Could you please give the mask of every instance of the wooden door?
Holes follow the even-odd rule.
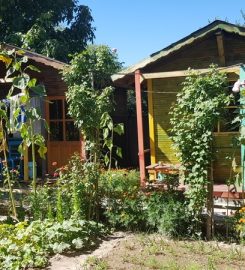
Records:
[[[63,166],[67,164],[70,157],[76,152],[80,152],[81,147],[80,136],[78,129],[74,125],[74,121],[68,116],[67,111],[67,105],[65,97],[49,97],[49,103],[46,104],[47,120],[50,128],[50,132],[48,135],[48,141],[47,145],[48,149],[47,155],[48,167],[48,173],[53,174],[54,170],[58,167]],[[52,165],[53,162],[57,162],[57,166]]]

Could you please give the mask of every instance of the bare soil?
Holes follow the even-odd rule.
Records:
[[[233,244],[230,245],[219,242],[189,241],[179,240],[170,240],[165,237],[158,234],[135,234],[118,232],[114,234],[108,239],[102,242],[97,249],[86,254],[79,254],[74,256],[56,255],[50,260],[51,264],[47,269],[52,270],[105,270],[109,269],[116,270],[126,270],[130,269],[135,270],[165,269],[172,270],[200,270],[204,269],[211,270],[217,269],[228,270],[245,269],[245,249],[241,246]]]

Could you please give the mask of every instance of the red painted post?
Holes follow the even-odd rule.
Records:
[[[140,78],[141,80],[141,74],[139,70],[138,70],[136,71],[135,72],[135,81],[136,101],[136,105],[137,123],[138,143],[139,158],[140,176],[140,181],[141,187],[144,187],[146,183],[145,181],[146,179],[145,170],[145,166],[144,147],[144,141],[143,128],[142,109],[141,89],[141,83]]]

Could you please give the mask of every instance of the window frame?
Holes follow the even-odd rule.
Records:
[[[67,139],[66,132],[67,134],[66,127],[66,123],[69,122],[73,122],[74,124],[74,120],[71,118],[66,118],[66,100],[65,96],[52,96],[48,97],[48,100],[46,108],[47,108],[46,111],[47,113],[46,118],[48,122],[48,123],[50,127],[50,123],[61,123],[63,124],[62,131],[63,139],[61,140],[51,140],[50,135],[50,133],[48,133],[48,140],[54,142],[77,142],[81,140],[81,134],[79,135],[79,139],[77,140],[67,140],[66,137]],[[61,100],[62,102],[62,119],[50,119],[50,103],[54,100]]]

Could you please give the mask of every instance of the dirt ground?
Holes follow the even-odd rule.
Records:
[[[245,269],[245,249],[241,246],[233,244],[229,245],[218,242],[212,242],[196,241],[170,240],[165,237],[158,234],[135,234],[119,232],[113,234],[110,238],[102,242],[100,246],[95,250],[89,253],[69,256],[61,255],[57,255],[51,258],[49,270],[105,270],[109,269],[116,270],[124,270],[129,269],[136,270],[140,269],[144,270],[153,269],[182,270],[198,270],[205,269],[212,270],[217,269],[228,270]]]

